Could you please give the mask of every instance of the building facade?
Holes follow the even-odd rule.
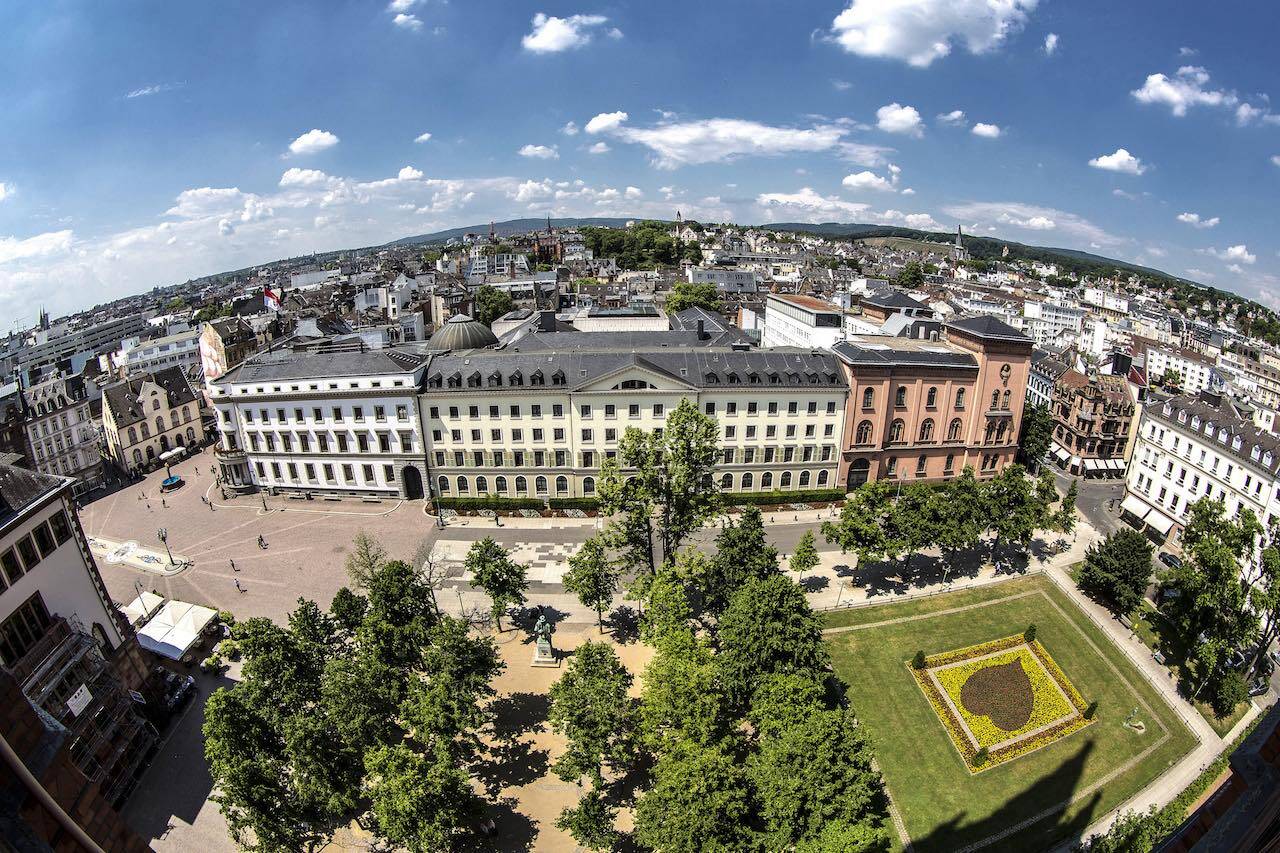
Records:
[[[1051,409],[1054,425],[1051,453],[1061,468],[1075,475],[1109,478],[1124,476],[1131,424],[1136,408],[1125,377],[1092,372],[1088,376],[1072,368],[1064,372],[1055,384]]]
[[[835,306],[810,296],[785,294],[771,294],[766,298],[762,344],[766,348],[790,346],[796,347],[829,349],[844,337],[843,322],[843,312]]]
[[[249,323],[238,317],[226,317],[205,323],[201,330],[199,342],[200,357],[203,376],[208,381],[216,379],[241,362],[258,349],[257,337]]]
[[[99,447],[99,433],[90,411],[90,403],[83,378],[56,376],[24,390],[27,415],[25,425],[30,461],[40,472],[74,478],[77,482],[73,490],[78,494],[91,489],[102,482],[103,465]]]
[[[172,367],[154,373],[137,376],[103,389],[103,433],[107,452],[120,468],[135,474],[157,467],[160,455],[175,448],[200,446],[206,436],[200,414],[200,401],[189,384],[182,368]]]

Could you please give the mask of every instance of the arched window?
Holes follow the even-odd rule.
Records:
[[[477,494],[484,495],[488,493],[488,486],[487,477],[482,475],[476,477],[476,490]]]
[[[527,479],[523,476],[517,476],[515,479],[515,490],[517,495],[525,495],[527,492]]]
[[[188,407],[184,406],[182,410],[182,415],[184,423],[191,420],[191,414]]]
[[[155,420],[155,425],[157,434],[165,432],[164,422],[162,416],[157,416]]]
[[[907,389],[904,387],[898,387],[895,393],[895,406],[900,407],[905,407],[907,398]]]
[[[922,423],[920,428],[919,437],[919,442],[928,442],[933,440],[934,436],[934,422],[931,418],[927,418]]]
[[[790,488],[792,477],[790,471],[784,471],[780,477],[780,488]]]
[[[751,472],[747,472],[742,475],[741,482],[741,488],[744,490],[748,490],[752,488],[754,484],[753,474]]]
[[[999,390],[997,390],[992,392],[991,410],[997,410],[999,407],[1000,394]]]
[[[129,427],[128,432],[128,441],[131,445],[137,442],[136,432],[134,427]]]
[[[469,484],[466,476],[457,476],[457,490],[459,494],[467,494],[469,491]]]
[[[195,443],[195,436],[194,431],[192,427],[187,427],[186,434],[189,443]]]
[[[142,453],[139,449],[135,448],[132,452],[133,461],[135,465],[141,465],[143,461]]]
[[[588,476],[583,479],[583,491],[584,495],[591,495],[595,493],[595,481],[593,477]]]
[[[828,481],[828,471],[824,469],[819,472],[817,480],[817,484],[819,487],[827,485]]]
[[[923,455],[920,455],[917,460],[916,475],[919,477],[925,476],[927,469],[927,456]]]
[[[450,490],[450,482],[448,477],[441,475],[438,479],[438,487],[440,494],[447,494]]]
[[[567,495],[569,490],[568,487],[568,481],[567,477],[561,475],[556,477],[556,481],[555,482],[557,495],[562,496]]]
[[[905,425],[903,419],[895,419],[891,424],[888,436],[888,442],[892,443],[901,442],[904,436]]]
[[[173,410],[170,415],[170,422],[171,428],[177,428],[179,424],[178,410]]]
[[[1011,390],[1004,390],[1002,398],[1002,403],[1001,408],[1004,410],[1009,410],[1011,402]]]
[[[145,439],[150,437],[150,429],[148,424],[146,421],[142,421],[140,425],[142,438]]]
[[[546,476],[538,476],[535,480],[535,493],[538,495],[546,495],[548,486]]]
[[[872,431],[872,423],[868,420],[864,420],[858,424],[855,439],[855,444],[860,446],[870,444]]]
[[[159,410],[160,406],[159,398],[152,399],[152,407],[153,411]]]
[[[727,473],[727,472],[722,475],[720,486],[722,490],[731,490],[733,487],[733,477],[732,473]]]
[[[804,488],[810,485],[811,475],[808,470],[800,472],[799,483],[799,487]]]
[[[962,387],[957,389],[955,397],[955,409],[964,409],[965,403],[966,389]]]
[[[761,481],[761,490],[768,490],[772,488],[772,472],[766,472],[762,474]]]
[[[495,479],[495,492],[499,494],[505,494],[507,490],[508,486],[507,478],[504,476],[497,476]]]
[[[951,421],[948,430],[947,437],[947,441],[958,441],[960,438],[962,427],[962,422],[960,418],[956,418]]]
[[[929,408],[936,408],[938,391],[937,387],[930,387],[927,392],[926,405]]]
[[[862,407],[865,409],[869,409],[873,407],[874,399],[874,389],[870,388],[866,388],[863,393],[862,402]]]

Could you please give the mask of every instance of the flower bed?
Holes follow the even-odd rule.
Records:
[[[909,668],[970,772],[980,772],[1047,745],[1094,722],[1083,716],[1087,704],[1038,640],[1028,644],[1020,634],[927,657],[923,669]]]

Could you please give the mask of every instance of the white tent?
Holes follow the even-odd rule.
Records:
[[[194,604],[173,600],[166,603],[138,633],[139,642],[142,647],[173,660],[179,660],[197,644],[205,627],[217,617],[216,610]]]
[[[164,601],[163,597],[157,594],[145,591],[128,604],[119,608],[124,615],[135,628],[140,626],[159,611]]]

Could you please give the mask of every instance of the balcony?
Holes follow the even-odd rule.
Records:
[[[233,464],[246,461],[246,451],[242,448],[238,448],[226,449],[215,443],[214,450],[214,454],[215,458],[222,462]]]

